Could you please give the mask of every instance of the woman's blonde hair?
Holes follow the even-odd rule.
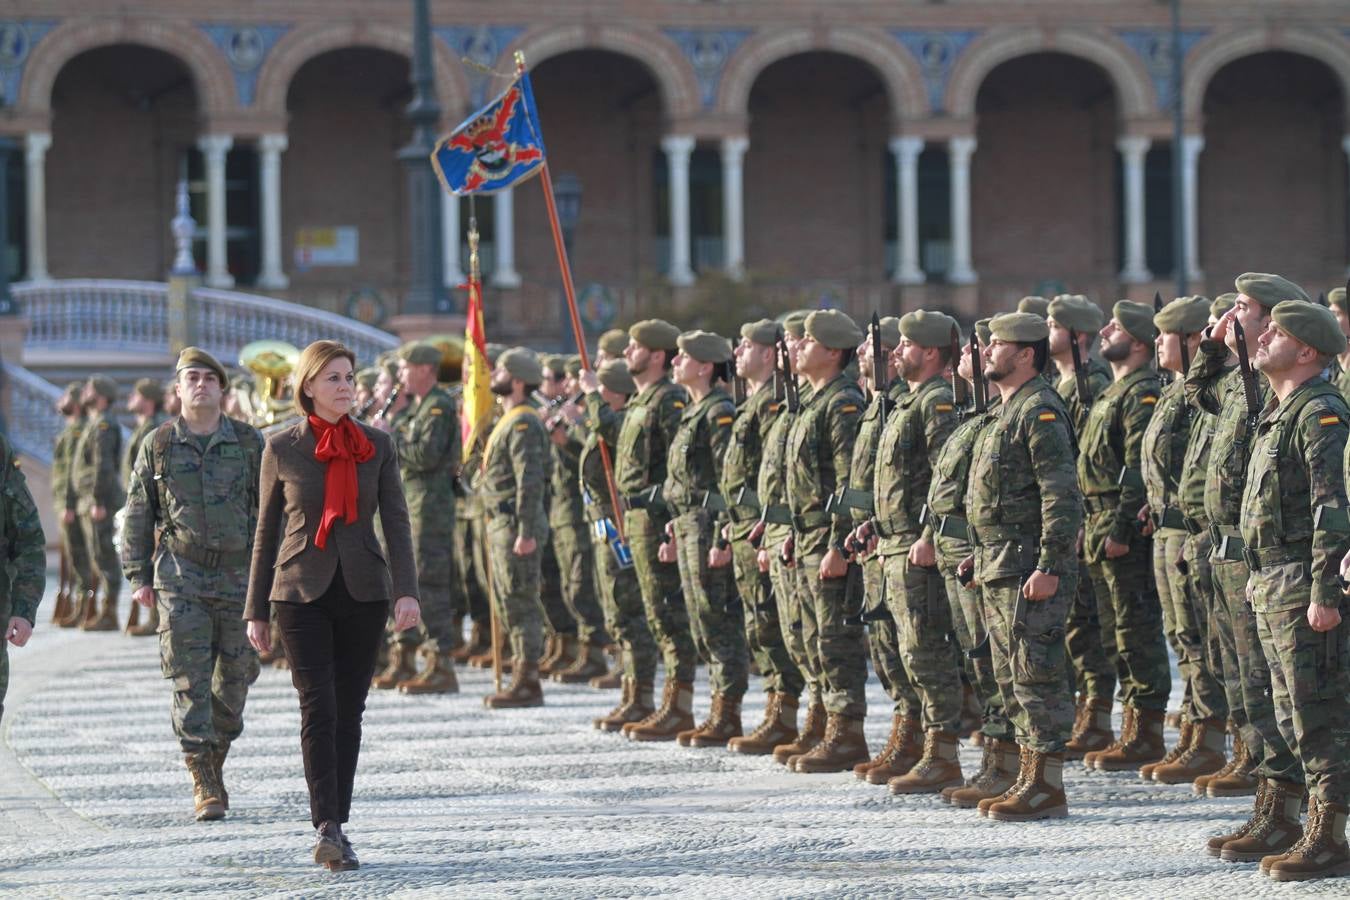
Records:
[[[355,371],[356,361],[355,353],[340,342],[328,340],[318,340],[308,345],[300,354],[292,376],[294,388],[294,407],[301,416],[307,416],[314,413],[313,399],[304,394],[304,386],[337,358],[347,358]]]

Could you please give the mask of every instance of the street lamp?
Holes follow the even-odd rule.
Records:
[[[411,67],[413,98],[406,111],[413,128],[411,142],[397,154],[406,169],[409,198],[411,270],[410,286],[403,312],[414,315],[447,314],[452,312],[451,300],[444,287],[440,188],[429,159],[434,147],[440,112],[435,96],[430,21],[427,0],[413,0],[413,51]]]

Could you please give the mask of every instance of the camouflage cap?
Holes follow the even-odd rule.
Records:
[[[678,328],[666,321],[659,319],[642,320],[630,327],[629,334],[630,338],[643,346],[653,350],[675,351],[680,333]]]
[[[1236,299],[1238,295],[1233,292],[1228,292],[1219,295],[1210,303],[1210,315],[1216,319],[1220,317],[1235,306]]]
[[[582,368],[581,357],[575,354],[564,357],[564,370],[566,375],[575,378],[580,374]]]
[[[707,363],[722,363],[732,358],[732,347],[728,340],[716,334],[699,330],[682,333],[676,341],[680,351],[698,362]]]
[[[1311,302],[1311,299],[1301,287],[1277,274],[1247,272],[1237,277],[1234,282],[1238,292],[1251,298],[1266,307],[1271,308],[1283,301],[1292,299]]]
[[[1154,324],[1159,331],[1165,333],[1192,334],[1202,331],[1207,325],[1210,312],[1210,304],[1207,298],[1200,296],[1175,298],[1153,316]]]
[[[740,330],[741,337],[754,343],[766,346],[772,346],[776,343],[779,332],[779,325],[770,319],[760,319],[760,320],[743,324]]]
[[[223,389],[228,383],[228,377],[224,366],[212,355],[197,347],[190,346],[182,349],[175,366],[175,375],[185,369],[198,368],[204,368],[215,372]]]
[[[161,403],[164,398],[164,385],[156,379],[142,377],[133,384],[133,391],[146,399],[150,400],[155,403]]]
[[[1336,356],[1346,351],[1347,341],[1330,309],[1311,302],[1295,300],[1286,300],[1276,305],[1271,314],[1273,322],[1292,337],[1319,352],[1329,356]]]
[[[1347,291],[1345,287],[1336,287],[1327,293],[1328,306],[1338,308],[1345,312],[1350,312],[1350,307],[1347,307]]]
[[[598,340],[598,349],[611,358],[617,358],[622,356],[628,345],[629,339],[628,333],[621,329],[614,328],[602,333]]]
[[[826,348],[840,350],[855,349],[863,340],[863,333],[848,315],[839,310],[831,309],[815,310],[807,316],[804,327],[805,333]]]
[[[1034,314],[1044,319],[1048,314],[1048,308],[1051,302],[1044,297],[1032,295],[1023,297],[1019,302],[1017,308],[1017,312]]]
[[[93,389],[95,393],[109,400],[116,400],[118,392],[117,383],[111,377],[104,375],[93,375],[88,380],[87,384]]]
[[[900,317],[888,316],[879,319],[881,345],[893,349],[899,345],[902,332]]]
[[[613,392],[628,395],[636,394],[637,388],[631,373],[623,360],[611,359],[602,364],[597,371],[597,378],[603,387]]]
[[[924,310],[918,310],[907,313],[899,319],[899,329],[903,337],[924,348],[950,347],[953,328],[958,324],[952,317],[940,312]]]
[[[1014,312],[997,315],[989,320],[990,337],[1003,341],[1021,343],[1032,343],[1047,339],[1049,334],[1048,325],[1045,319],[1032,313]]]
[[[523,347],[513,347],[504,351],[498,356],[496,365],[505,369],[512,378],[522,380],[526,385],[537,386],[543,381],[543,368],[538,355],[533,350]]]
[[[783,318],[782,322],[785,332],[795,338],[800,339],[805,335],[805,323],[806,319],[811,312],[807,310],[798,310],[788,314]]]
[[[546,374],[550,374],[555,377],[562,377],[565,373],[565,356],[557,354],[539,354],[538,357],[541,368]]]
[[[1048,305],[1047,316],[1062,327],[1080,334],[1097,334],[1104,323],[1104,316],[1099,306],[1084,295],[1061,294],[1056,296]]]
[[[976,321],[974,327],[977,339],[980,344],[987,345],[990,341],[992,334],[990,326],[992,318],[984,318]]]
[[[439,365],[442,357],[441,349],[430,343],[413,341],[406,343],[397,350],[398,357],[409,365]]]
[[[1120,300],[1113,306],[1112,317],[1126,333],[1136,340],[1148,344],[1152,344],[1158,332],[1153,320],[1154,311],[1152,306],[1128,300]]]
[[[358,386],[369,391],[374,389],[378,379],[380,369],[373,366],[361,369],[355,374],[355,381]]]

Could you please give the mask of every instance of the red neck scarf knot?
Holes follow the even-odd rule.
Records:
[[[358,502],[358,482],[355,463],[369,461],[374,456],[374,447],[361,428],[345,414],[336,424],[311,414],[308,421],[316,439],[315,460],[326,465],[326,474],[323,513],[315,538],[315,546],[324,550],[333,523],[340,517],[349,525],[356,520]]]

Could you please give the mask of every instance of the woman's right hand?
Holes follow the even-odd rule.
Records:
[[[250,619],[247,624],[247,636],[250,643],[259,653],[268,653],[271,649],[271,634],[270,623],[264,620]]]
[[[411,596],[403,596],[396,600],[394,608],[394,627],[396,631],[401,631],[416,627],[420,619],[420,606],[418,600]]]

